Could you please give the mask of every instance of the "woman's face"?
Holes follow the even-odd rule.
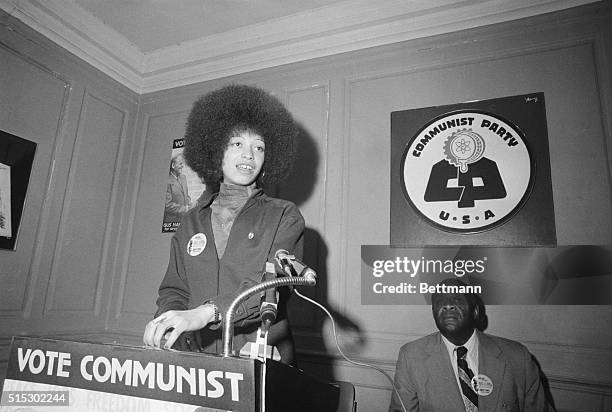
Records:
[[[258,177],[263,165],[265,156],[265,146],[264,139],[256,133],[248,130],[245,130],[234,133],[230,138],[222,162],[223,182],[236,185],[247,186],[253,183]]]

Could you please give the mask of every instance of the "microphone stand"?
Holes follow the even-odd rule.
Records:
[[[302,277],[282,277],[262,282],[247,289],[238,295],[229,306],[222,320],[223,326],[223,332],[222,336],[223,344],[223,357],[227,357],[234,356],[233,345],[233,341],[234,331],[233,326],[236,307],[251,296],[264,290],[281,286],[316,286],[316,277],[313,273],[307,273]]]

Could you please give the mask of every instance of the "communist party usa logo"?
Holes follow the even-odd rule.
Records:
[[[476,110],[461,110],[444,114],[430,121],[418,131],[405,148],[401,163],[401,179],[405,197],[421,216],[434,226],[451,232],[476,233],[499,226],[515,215],[529,197],[535,174],[535,166],[521,130],[510,122],[495,114]]]

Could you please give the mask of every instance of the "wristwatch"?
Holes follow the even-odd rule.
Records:
[[[221,321],[221,316],[218,309],[217,305],[212,302],[207,303],[212,306],[214,312],[213,319],[212,321],[216,323]]]

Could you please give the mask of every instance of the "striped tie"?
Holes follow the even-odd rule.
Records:
[[[458,375],[462,391],[462,395],[465,406],[467,412],[474,412],[478,411],[478,396],[474,391],[472,387],[471,380],[474,376],[473,372],[469,368],[466,359],[467,349],[462,346],[456,348],[457,354]]]

